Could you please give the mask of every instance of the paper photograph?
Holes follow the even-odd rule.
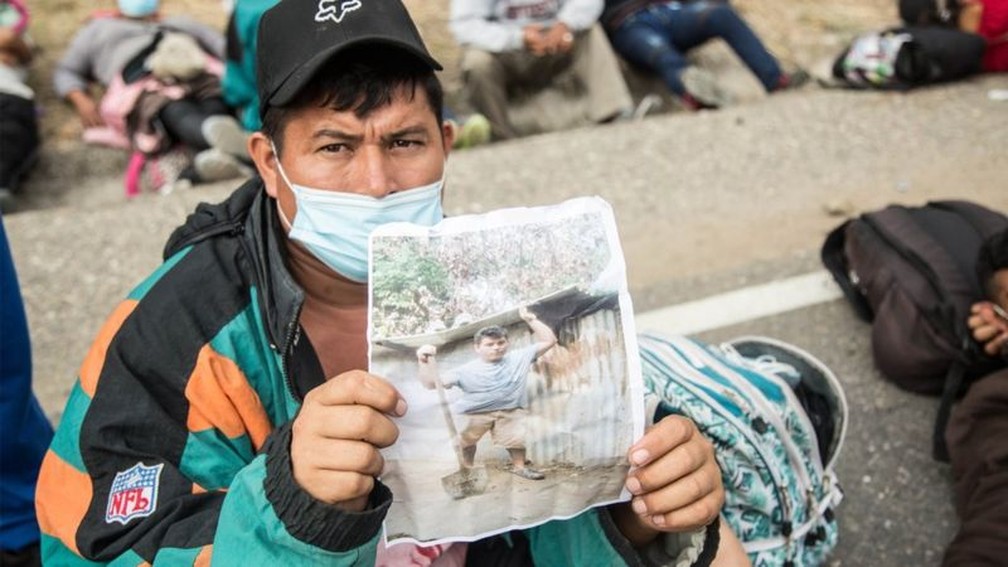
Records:
[[[391,381],[410,405],[407,415],[396,421],[401,433],[395,444],[382,452],[387,463],[381,479],[395,496],[386,520],[386,536],[390,544],[403,540],[415,542],[471,541],[492,534],[574,516],[589,508],[630,498],[622,487],[628,470],[627,449],[644,432],[643,390],[623,257],[611,208],[600,198],[578,198],[555,206],[508,209],[485,214],[449,218],[431,229],[404,224],[381,226],[371,237],[369,338],[371,345],[370,371]]]

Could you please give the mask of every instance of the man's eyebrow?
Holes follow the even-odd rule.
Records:
[[[428,134],[427,128],[422,125],[416,125],[414,126],[408,127],[395,131],[383,136],[383,139],[387,141],[399,139],[410,136],[422,136],[426,137]]]
[[[363,136],[350,134],[339,130],[324,128],[314,132],[312,135],[312,139],[328,138],[345,141],[354,141],[358,142],[363,140]]]

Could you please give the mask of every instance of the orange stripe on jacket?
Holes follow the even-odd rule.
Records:
[[[190,405],[187,426],[190,431],[195,432],[216,428],[229,438],[235,438],[247,433],[255,450],[259,450],[272,428],[267,415],[258,396],[234,361],[214,351],[210,345],[206,345],[199,353],[194,370],[188,382],[185,393]]]
[[[107,353],[107,349],[121,327],[126,318],[130,315],[138,304],[137,300],[124,300],[116,308],[106,321],[94,341],[80,368],[79,375],[82,389],[89,397],[93,398]]]
[[[212,551],[213,547],[208,545],[201,548],[201,549],[194,561],[194,567],[209,567],[211,564]]]
[[[76,542],[77,532],[87,512],[92,499],[93,489],[90,477],[64,461],[50,449],[44,457],[39,475],[36,492],[36,514],[41,531],[60,540],[67,548],[80,555]]]

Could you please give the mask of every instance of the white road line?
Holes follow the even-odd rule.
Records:
[[[685,335],[723,327],[842,298],[842,293],[830,274],[824,270],[803,275],[737,290],[639,314],[634,318],[637,332],[650,331],[665,334],[676,334]]]

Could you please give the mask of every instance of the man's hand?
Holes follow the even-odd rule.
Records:
[[[629,451],[629,458],[632,468],[627,478],[626,487],[633,495],[631,502],[613,505],[611,512],[619,528],[632,544],[639,546],[652,540],[661,532],[677,532],[697,529],[710,523],[717,517],[724,502],[724,491],[712,444],[702,435],[692,421],[680,416],[669,416],[653,426],[645,434]]]
[[[523,28],[523,43],[526,50],[537,56],[546,55],[548,46],[545,37],[545,28],[540,24],[529,24]]]
[[[431,344],[427,344],[418,348],[416,352],[418,363],[422,365],[428,364],[433,361],[437,353],[437,347]]]
[[[428,389],[432,390],[436,388],[437,384],[440,380],[438,373],[437,361],[436,357],[437,351],[437,347],[432,344],[426,344],[418,348],[416,353],[418,364],[418,372],[417,376],[423,386]]]
[[[982,344],[985,353],[991,356],[1000,356],[1008,349],[1008,320],[996,313],[994,304],[988,301],[974,303],[971,308],[971,314],[968,319],[967,323],[975,340]]]
[[[558,22],[544,32],[545,49],[547,53],[556,53],[563,54],[569,52],[573,45],[574,39],[574,35],[564,22]]]
[[[392,445],[398,437],[398,429],[390,417],[401,417],[406,413],[407,405],[395,388],[386,381],[364,371],[354,370],[336,376],[308,393],[292,427],[291,458],[294,478],[302,488],[318,500],[353,511],[360,511],[365,508],[376,477],[381,474],[385,463],[378,449]]]
[[[520,307],[518,310],[518,314],[521,319],[528,323],[537,319],[537,316],[533,313],[526,307]]]
[[[99,127],[104,125],[104,121],[101,117],[96,103],[92,97],[83,91],[77,90],[71,92],[66,96],[74,107],[81,121],[82,125],[86,128]]]

